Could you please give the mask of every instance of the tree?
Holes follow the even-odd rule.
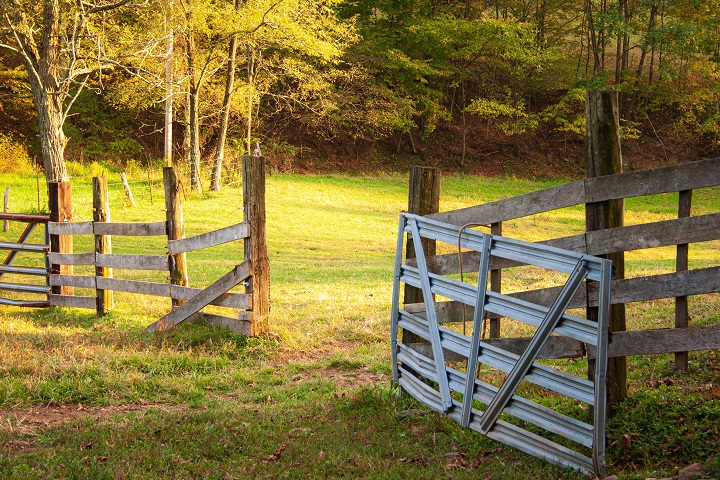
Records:
[[[65,0],[45,0],[38,2],[27,0],[0,0],[0,46],[18,53],[22,59],[27,75],[37,116],[43,164],[47,181],[68,181],[68,174],[64,156],[67,140],[63,128],[74,102],[85,87],[91,75],[106,65],[103,46],[107,32],[103,27],[109,23],[109,15],[128,4],[130,0],[86,2],[73,2]]]

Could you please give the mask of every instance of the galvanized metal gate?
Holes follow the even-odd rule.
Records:
[[[395,266],[391,328],[393,378],[406,391],[429,408],[448,415],[463,425],[520,450],[544,459],[603,477],[605,468],[605,426],[606,412],[607,328],[610,300],[611,261],[560,249],[464,229],[405,212],[400,218]],[[548,307],[487,290],[490,257],[498,257],[570,275],[554,302]],[[482,253],[477,286],[429,272],[422,248],[422,237]],[[583,342],[595,352],[594,382],[537,361],[538,354],[551,336],[561,335]],[[537,328],[524,353],[518,355],[481,339],[485,314],[495,314],[514,319]],[[516,392],[522,381],[544,388],[552,395],[561,395],[593,407],[592,423],[587,422],[587,408],[578,416],[569,416],[523,397]],[[474,308],[472,332],[469,336],[439,325],[436,295]],[[595,322],[568,314],[567,305],[586,280],[598,282],[599,321]],[[425,311],[412,313],[400,307],[400,283],[422,289]],[[407,330],[430,342],[431,353],[425,354],[417,346],[403,344],[398,338],[399,328]],[[403,264],[403,246],[405,233],[412,238],[417,257],[417,266]],[[498,387],[476,376],[480,364],[505,378]],[[445,353],[466,358],[466,372],[446,365]],[[521,426],[528,423],[538,427],[531,432]]]

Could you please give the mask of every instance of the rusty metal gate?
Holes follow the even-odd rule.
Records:
[[[604,477],[605,465],[606,381],[608,332],[607,326],[610,301],[611,261],[560,249],[470,230],[404,212],[400,218],[395,265],[391,328],[393,379],[407,392],[426,406],[496,440],[552,462]],[[487,290],[487,285],[491,256],[564,274],[567,279],[550,307]],[[430,272],[422,248],[423,237],[481,253],[477,285]],[[595,351],[594,380],[572,374],[558,366],[540,362],[537,357],[544,345],[560,335],[586,343],[588,351]],[[522,354],[514,353],[482,338],[484,317],[489,314],[511,318],[536,329]],[[590,406],[571,416],[525,398],[517,391],[522,382],[541,387],[550,395],[570,398],[574,405],[581,403]],[[598,282],[598,288],[587,289],[598,296],[599,320],[595,322],[569,314],[567,310],[571,299],[587,281]],[[470,336],[439,324],[440,304],[455,302],[474,310]],[[422,289],[424,308],[400,308],[400,283]],[[409,234],[416,251],[416,265],[403,264],[403,246],[405,234]],[[429,342],[430,350],[417,344],[405,344],[397,338],[400,327]],[[492,374],[496,385],[477,377],[481,365]],[[449,358],[462,358],[466,371],[446,365]],[[445,297],[451,302],[437,302],[435,296]]]

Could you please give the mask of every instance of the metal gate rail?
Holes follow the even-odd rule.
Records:
[[[610,299],[611,261],[547,246],[466,230],[461,233],[459,227],[404,212],[400,218],[395,265],[391,330],[393,378],[405,390],[428,407],[494,439],[541,458],[603,477],[605,472],[605,449],[607,342],[607,327]],[[490,256],[508,259],[570,275],[551,307],[539,305],[487,290]],[[482,253],[477,286],[429,272],[422,247],[421,238],[438,240]],[[565,335],[596,348],[594,382],[537,362],[538,353],[552,334]],[[481,335],[485,314],[495,314],[514,319],[537,328],[525,352],[519,355],[482,341]],[[516,391],[522,380],[594,407],[592,423],[560,413],[521,396]],[[434,295],[440,295],[474,308],[473,329],[469,336],[438,325]],[[586,280],[598,282],[599,321],[595,322],[565,313],[571,300]],[[411,313],[400,307],[400,283],[422,289],[425,308],[423,314]],[[431,354],[425,355],[413,345],[405,345],[397,339],[401,327],[430,342]],[[499,387],[476,378],[477,367],[481,364],[508,375]],[[406,234],[411,236],[417,255],[417,267],[403,264],[403,241]],[[467,358],[466,373],[445,365],[445,350]],[[499,417],[503,414],[541,428],[548,433],[541,436]],[[577,449],[558,443],[557,435],[577,444]]]
[[[43,300],[35,300],[15,299],[0,297],[0,305],[6,305],[28,307],[49,307],[47,296],[50,292],[50,287],[47,280],[49,269],[47,254],[50,248],[47,224],[50,219],[49,215],[42,215],[7,213],[0,213],[0,220],[7,220],[27,223],[17,242],[0,242],[0,250],[10,250],[9,254],[0,265],[0,278],[6,274],[19,275],[42,276],[46,277],[45,285],[19,283],[15,282],[0,282],[0,291],[39,294],[46,296]],[[19,252],[41,253],[44,267],[12,265]],[[45,224],[44,244],[32,244],[26,243],[33,231],[38,224]]]

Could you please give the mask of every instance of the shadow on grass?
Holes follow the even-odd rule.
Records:
[[[422,410],[416,415],[400,418],[399,411],[420,408],[416,403],[393,389],[374,387],[345,392],[325,391],[310,394],[301,401],[276,402],[271,399],[262,403],[244,404],[218,399],[181,411],[150,410],[95,421],[87,419],[52,429],[40,435],[29,453],[0,454],[0,475],[10,477],[24,474],[26,478],[414,478],[585,478],[575,472],[556,467],[502,446],[439,415]]]

